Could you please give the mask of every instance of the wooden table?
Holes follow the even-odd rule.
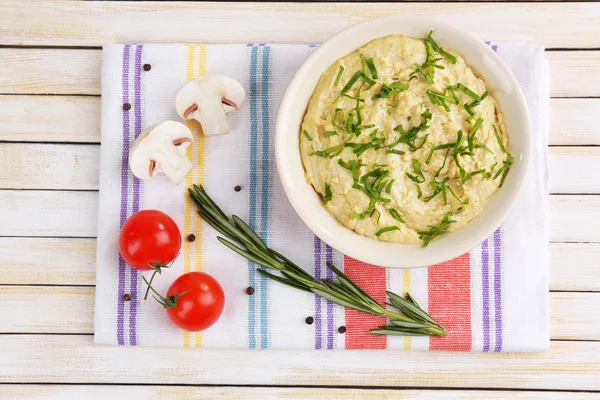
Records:
[[[457,3],[351,4],[58,2],[5,0],[0,5],[0,398],[24,397],[89,399],[122,398],[254,398],[362,397],[366,399],[406,397],[449,398],[591,398],[600,385],[600,146],[600,64],[600,3]],[[365,19],[393,14],[436,16],[472,31],[484,39],[532,41],[546,45],[551,68],[551,120],[549,148],[552,351],[542,354],[496,354],[386,351],[306,352],[127,348],[96,346],[92,343],[100,128],[100,90],[101,45],[112,42],[264,42],[319,43],[343,28]]]

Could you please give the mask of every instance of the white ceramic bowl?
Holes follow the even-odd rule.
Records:
[[[395,16],[386,18],[371,20],[353,26],[337,34],[316,49],[301,66],[289,84],[280,106],[276,122],[275,151],[278,172],[285,191],[296,212],[308,227],[323,241],[340,252],[363,262],[390,268],[409,268],[426,266],[443,262],[457,257],[473,248],[494,232],[501,224],[517,200],[526,178],[531,154],[531,124],[526,101],[514,76],[498,55],[482,41],[468,33],[432,19]],[[300,128],[310,98],[322,73],[337,60],[377,38],[392,34],[398,34],[418,38],[426,38],[430,30],[434,30],[434,38],[441,46],[458,52],[472,69],[485,81],[487,88],[496,100],[505,118],[506,131],[509,137],[509,150],[515,158],[515,162],[506,178],[504,185],[493,196],[483,212],[461,230],[441,236],[426,247],[388,243],[375,240],[359,235],[338,223],[321,204],[321,199],[306,181],[299,148]]]

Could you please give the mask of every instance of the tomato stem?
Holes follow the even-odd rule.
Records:
[[[157,265],[153,267],[153,274],[152,274],[149,282],[146,282],[148,287],[147,288],[144,296],[144,300],[147,300],[148,295],[151,288],[151,285],[156,274],[159,273],[160,275],[161,271],[161,266],[159,265]]]
[[[145,277],[141,277],[148,286],[147,293],[150,289],[159,297],[153,296],[155,300],[166,308],[175,308],[178,304],[178,299],[188,292],[189,290],[183,292],[176,295],[166,297],[166,298],[156,291],[151,285],[151,281],[149,282]]]
[[[169,268],[174,264],[175,260],[179,257],[180,253],[178,253],[178,254],[173,260],[170,264],[166,265],[159,262],[156,262],[149,266],[153,269],[153,273],[151,277],[149,282],[146,282],[148,286],[148,288],[147,288],[144,296],[144,300],[147,300],[148,295],[151,288],[151,285],[156,274],[161,274],[162,272],[162,268]]]

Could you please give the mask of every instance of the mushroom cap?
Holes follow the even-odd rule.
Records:
[[[181,88],[176,97],[176,109],[179,116],[183,119],[193,119],[195,110],[189,113],[189,108],[195,105],[200,108],[205,101],[215,101],[220,102],[225,113],[237,110],[242,106],[245,100],[245,92],[241,84],[233,78],[223,75],[209,75],[194,79]]]
[[[172,150],[185,154],[186,143],[190,143],[194,140],[192,133],[186,125],[179,122],[168,120],[152,125],[134,141],[129,153],[129,165],[134,175],[140,179],[148,179],[153,178],[155,174],[160,168],[153,156],[158,153],[168,151],[169,148],[174,147]],[[155,168],[150,169],[152,161],[155,161]]]

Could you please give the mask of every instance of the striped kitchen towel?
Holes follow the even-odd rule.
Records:
[[[102,137],[98,233],[95,341],[103,344],[221,348],[336,349],[418,349],[496,352],[501,351],[542,351],[549,348],[547,193],[546,154],[549,104],[548,67],[541,46],[510,43],[491,45],[516,74],[529,104],[535,136],[533,164],[521,198],[501,228],[469,253],[440,265],[410,270],[391,270],[367,265],[342,255],[317,239],[295,214],[282,189],[275,168],[273,150],[274,123],[279,102],[291,77],[315,46],[301,45],[109,45],[104,48],[102,84]],[[256,273],[256,267],[216,241],[216,232],[199,218],[185,191],[192,183],[202,183],[227,214],[235,213],[248,222],[272,248],[280,251],[319,278],[332,277],[324,262],[332,261],[381,303],[385,301],[386,288],[400,294],[408,290],[424,308],[448,330],[445,338],[373,336],[367,330],[385,323],[385,318],[348,310],[317,297],[271,281]],[[174,218],[185,237],[193,232],[198,240],[184,243],[181,257],[155,280],[157,289],[164,293],[175,278],[188,271],[207,271],[223,285],[227,301],[221,320],[204,332],[194,333],[181,331],[170,323],[162,307],[153,300],[143,301],[144,286],[139,272],[127,266],[118,251],[118,233],[126,218],[142,209],[161,209]],[[176,186],[163,176],[143,182],[133,177],[126,162],[132,141],[150,125],[166,119],[179,120],[174,108],[177,91],[188,81],[205,74],[231,75],[245,87],[248,99],[242,109],[227,116],[233,131],[227,136],[200,137],[195,121],[187,123],[196,136],[187,153],[195,166],[183,184]],[[256,288],[253,295],[246,294],[246,287]]]

